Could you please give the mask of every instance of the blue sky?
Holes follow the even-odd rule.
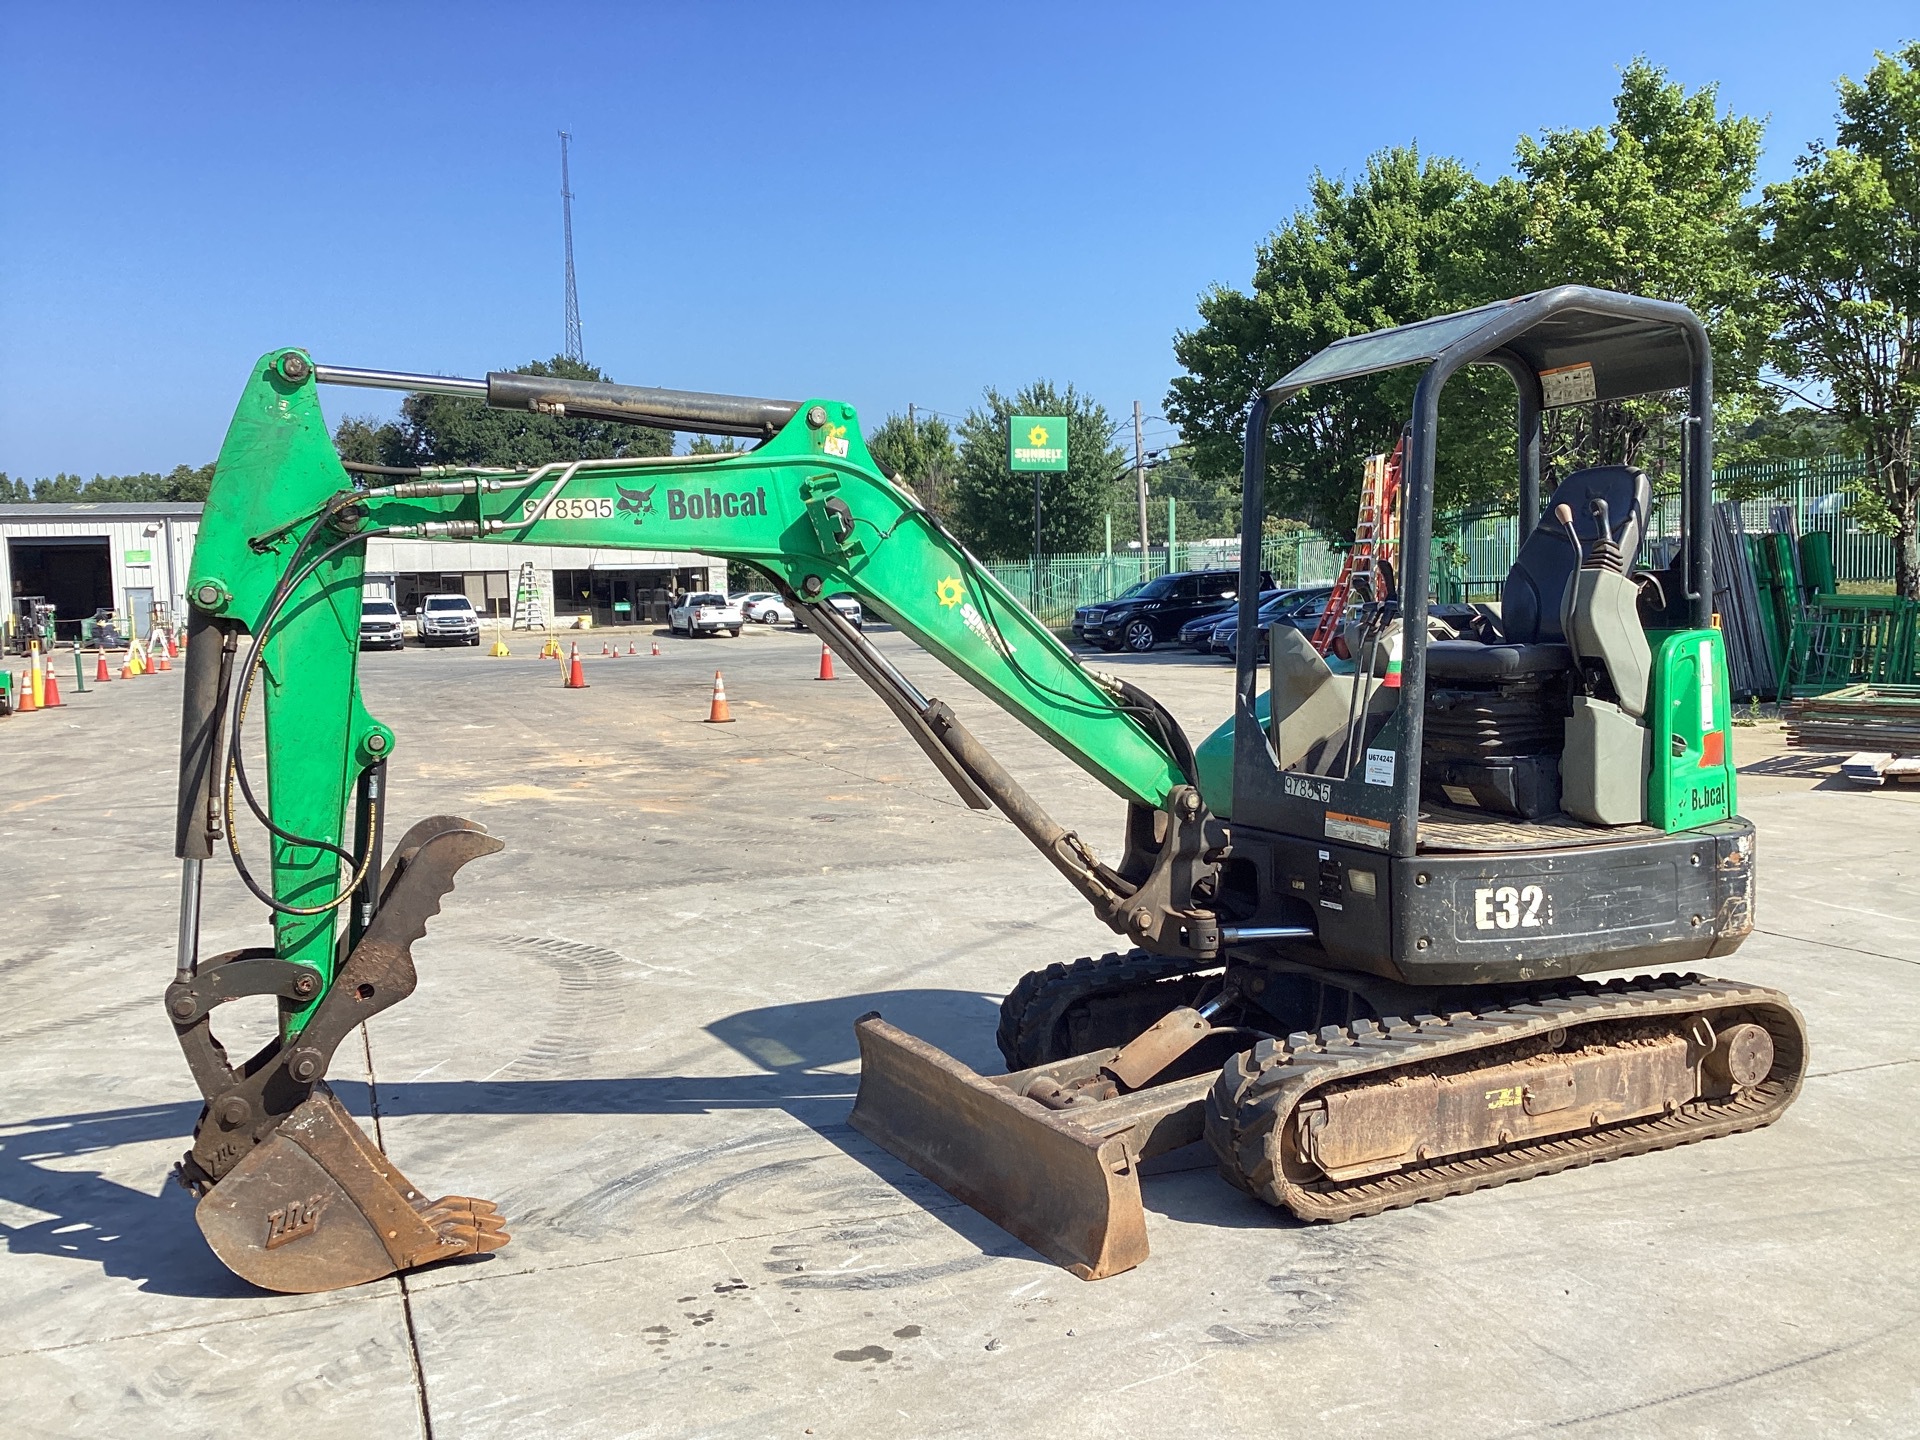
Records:
[[[101,5],[6,2],[0,20],[0,467],[15,478],[164,468],[213,458],[252,358],[291,342],[332,363],[474,375],[559,351],[564,337],[556,129],[572,128],[579,297],[587,357],[626,383],[851,401],[870,425],[907,404],[957,414],[986,386],[1070,380],[1121,415],[1137,397],[1156,413],[1174,368],[1170,345],[1210,283],[1246,284],[1256,243],[1299,205],[1313,169],[1354,174],[1373,149],[1410,140],[1497,173],[1521,131],[1605,123],[1621,64],[1641,52],[1690,86],[1719,81],[1723,105],[1769,117],[1766,177],[1781,177],[1808,140],[1831,133],[1834,82],[1920,30],[1913,5],[1271,5],[1085,6]],[[379,395],[331,390],[324,398],[333,416],[393,407]]]

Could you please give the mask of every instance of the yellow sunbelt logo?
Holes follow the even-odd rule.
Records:
[[[974,604],[967,600],[964,585],[958,577],[948,576],[936,582],[936,594],[942,607],[958,607],[959,617],[968,630],[991,649],[1003,657],[1012,655],[1015,648],[1000,632],[996,626],[990,625]]]

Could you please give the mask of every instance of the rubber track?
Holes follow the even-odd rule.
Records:
[[[1264,1042],[1227,1062],[1207,1104],[1206,1133],[1225,1177],[1238,1187],[1307,1221],[1345,1220],[1594,1163],[1759,1128],[1777,1119],[1798,1092],[1808,1063],[1804,1022],[1778,990],[1691,975],[1669,975],[1597,983],[1574,981],[1505,992],[1498,1003],[1450,1015],[1368,1021]],[[1669,1115],[1412,1166],[1394,1173],[1341,1183],[1326,1178],[1299,1184],[1283,1174],[1278,1158],[1286,1126],[1299,1104],[1328,1083],[1365,1074],[1388,1080],[1394,1072],[1551,1031],[1605,1021],[1679,1018],[1730,1010],[1766,1026],[1775,1042],[1775,1065],[1766,1080],[1731,1099],[1694,1101]]]
[[[1002,1001],[996,1041],[1010,1071],[1022,1070],[1068,1057],[1035,1049],[1051,1040],[1059,1021],[1072,1006],[1094,996],[1147,985],[1222,966],[1222,961],[1160,956],[1138,949],[1127,952],[1110,952],[1096,957],[1081,957],[1068,964],[1055,962],[1042,970],[1027,973]]]

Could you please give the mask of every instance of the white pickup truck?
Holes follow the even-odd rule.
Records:
[[[669,628],[671,632],[684,632],[690,636],[698,634],[712,634],[724,630],[736,638],[741,634],[745,621],[740,605],[719,592],[695,592],[687,595],[669,611]]]
[[[479,619],[467,596],[453,594],[434,594],[425,597],[418,611],[418,631],[424,644],[450,643],[477,646],[480,642]]]

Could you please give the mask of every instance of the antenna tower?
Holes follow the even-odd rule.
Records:
[[[571,136],[569,131],[558,131],[561,146],[563,219],[565,258],[565,357],[575,361],[583,361],[581,330],[576,284],[571,213],[572,193],[570,187],[568,148]]]

